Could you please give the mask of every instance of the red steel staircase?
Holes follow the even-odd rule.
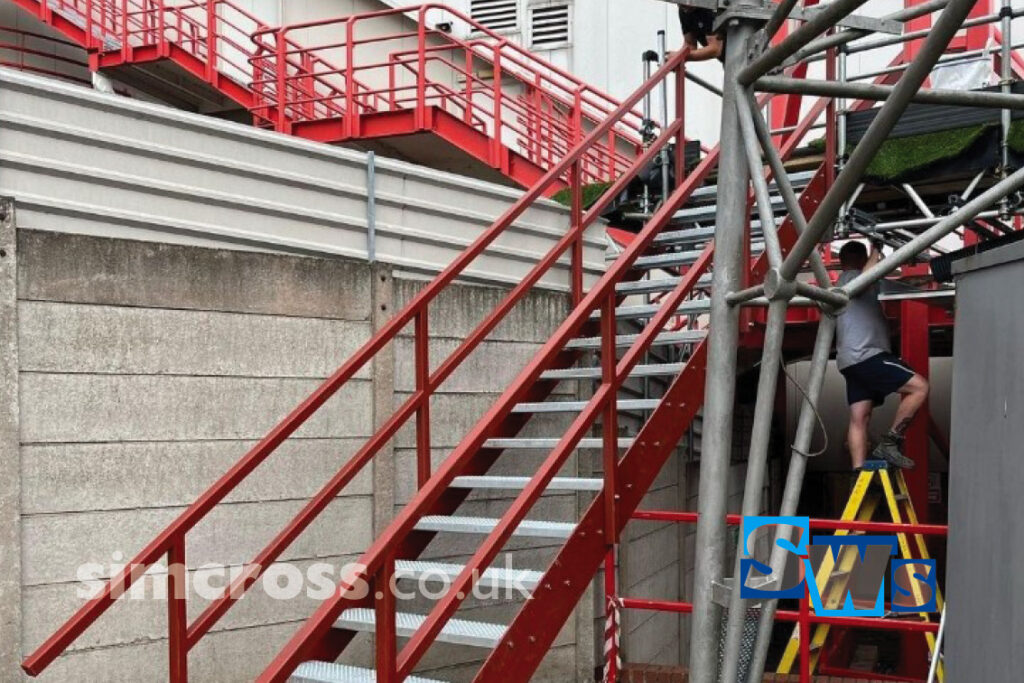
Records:
[[[429,165],[473,168],[467,161],[528,188],[620,105],[617,101],[457,11],[440,4],[426,4],[278,27],[270,27],[230,0],[12,0],[89,51],[92,70],[109,72],[119,80],[180,106],[211,112],[249,111],[256,125],[322,142],[358,143]],[[580,163],[583,182],[611,181],[621,175],[640,152],[643,117],[633,109],[603,132],[600,142],[590,146]],[[424,142],[421,134],[429,134],[447,144],[441,149]],[[554,183],[549,194],[565,186]]]
[[[415,426],[418,491],[338,586],[298,630],[260,677],[261,681],[424,681],[413,675],[425,652],[440,641],[489,649],[489,655],[475,677],[480,681],[526,681],[535,671],[609,551],[702,404],[707,350],[703,315],[709,310],[714,248],[707,221],[715,215],[715,188],[706,184],[719,160],[714,149],[684,178],[595,285],[586,290],[582,278],[582,236],[608,203],[671,141],[683,142],[683,119],[665,126],[593,206],[582,209],[583,170],[594,150],[600,150],[641,99],[667,77],[683,83],[685,53],[672,58],[544,174],[518,201],[345,363],[157,537],[22,664],[28,673],[38,675],[156,562],[168,563],[170,681],[187,681],[189,651],[407,423]],[[189,623],[184,592],[185,537],[187,533],[392,341],[408,328],[413,331],[415,390],[222,593]],[[556,331],[435,472],[431,471],[430,398],[559,260],[568,257],[574,266],[569,288],[574,306]],[[445,359],[429,358],[429,313],[435,300],[511,223],[565,177],[574,193],[566,234]],[[511,624],[486,623],[455,617],[474,584],[512,585],[519,581],[533,591],[533,598],[521,603]],[[451,588],[422,614],[410,613],[387,588],[394,578],[413,579],[433,570],[447,574]],[[547,537],[561,546],[550,566],[500,569],[489,566],[515,537]],[[537,520],[536,502],[552,489],[594,496],[580,520]],[[422,553],[437,535],[473,536],[475,551],[462,566],[423,561]],[[516,498],[499,518],[466,517],[458,511],[472,490],[512,490]],[[375,670],[335,663],[358,632],[374,633]],[[562,475],[564,466],[580,448],[601,453],[603,476],[588,478]],[[566,413],[572,420],[560,433],[528,438],[520,434],[536,415]],[[809,210],[825,191],[825,166],[792,180],[802,188],[801,205]],[[561,382],[593,381],[595,389],[588,400],[566,401],[553,393]],[[664,388],[640,399],[621,393],[628,380],[660,377]],[[791,153],[826,105],[818,102],[780,149],[784,157]],[[625,411],[646,417],[635,438],[621,438],[617,424]],[[788,218],[779,232],[785,250],[797,237]],[[752,259],[751,278],[760,279],[766,267],[764,257]],[[498,460],[511,461],[515,475],[491,473]],[[637,296],[657,294],[657,303],[637,303]]]

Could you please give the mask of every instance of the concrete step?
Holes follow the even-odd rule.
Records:
[[[395,574],[397,578],[421,580],[438,579],[453,580],[463,571],[464,565],[436,562],[405,560],[396,560],[395,565]],[[501,588],[516,588],[520,587],[531,590],[538,585],[542,577],[542,573],[537,571],[508,569],[497,567],[492,567],[485,570],[476,581],[477,585]]]
[[[663,332],[654,339],[652,346],[660,346],[682,344],[691,344],[699,342],[706,336],[706,332],[702,330],[683,330],[672,332]],[[588,338],[576,338],[566,344],[567,349],[593,350],[601,348],[602,340],[599,336]],[[616,335],[616,347],[628,347],[633,345],[639,337],[638,333],[629,335]]]
[[[425,531],[485,535],[491,533],[498,523],[499,519],[475,517],[451,516],[425,516],[416,525],[416,530]],[[566,539],[570,537],[576,526],[575,524],[549,521],[523,520],[513,533],[514,536],[524,537]]]
[[[542,380],[568,380],[601,379],[603,370],[599,367],[580,367],[545,371],[541,376]],[[652,377],[671,377],[679,374],[686,365],[682,363],[666,363],[662,364],[637,364],[631,371],[629,376],[633,378]]]
[[[455,478],[451,484],[452,488],[473,489],[522,490],[529,482],[531,477],[501,476],[465,476]],[[603,480],[595,478],[556,477],[551,480],[546,489],[548,491],[600,491],[603,487]]]
[[[375,670],[330,662],[316,661],[307,661],[300,664],[289,679],[289,683],[375,683],[377,679]],[[437,679],[431,679],[415,676],[411,676],[405,679],[405,683],[446,683]]]
[[[450,619],[438,634],[437,640],[441,642],[492,649],[500,640],[506,629],[505,625],[459,619]],[[375,613],[373,609],[365,608],[355,608],[344,611],[333,627],[340,629],[368,632],[375,632]],[[396,616],[396,632],[399,637],[410,638],[426,620],[426,615],[398,612]]]

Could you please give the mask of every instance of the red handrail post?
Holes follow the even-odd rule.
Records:
[[[800,600],[798,625],[799,629],[800,659],[800,683],[810,683],[810,625],[809,602],[809,584],[805,583],[805,594]],[[813,577],[807,577],[807,581],[813,580]]]
[[[466,73],[465,82],[465,96],[464,119],[465,123],[472,125],[472,118],[473,83],[473,66],[474,60],[472,50],[467,47],[465,50],[465,69]]]
[[[355,41],[354,34],[355,18],[349,18],[346,22],[346,40],[345,49],[346,53],[345,76],[345,120],[344,125],[346,137],[352,138],[358,135],[359,131],[358,121],[357,92],[354,61],[355,53]]]
[[[417,49],[416,98],[416,107],[414,117],[415,126],[419,130],[424,129],[426,120],[426,45],[426,6],[422,6],[419,12],[419,21],[417,29],[417,39],[418,45]]]
[[[685,133],[685,85],[686,63],[685,58],[676,70],[675,89],[675,98],[676,118],[683,122],[678,131],[675,142],[675,186],[679,187],[684,181],[686,176],[685,157],[686,138]]]
[[[167,584],[169,650],[169,680],[173,683],[187,683],[188,678],[187,605],[187,573],[184,536],[179,536],[169,548],[167,555],[168,564]]]
[[[121,32],[121,45],[122,59],[126,62],[131,59],[131,50],[129,45],[128,12],[128,5],[127,0],[121,0],[121,19],[122,23]]]
[[[493,72],[493,137],[491,149],[492,165],[496,168],[501,168],[502,130],[502,109],[503,103],[501,50],[505,41],[500,41],[494,45]]]
[[[570,291],[573,305],[578,305],[583,298],[583,237],[584,233],[583,218],[583,192],[580,161],[576,160],[570,168],[570,181],[571,203],[570,216],[571,230],[574,235],[570,259]]]
[[[415,387],[420,400],[416,415],[417,479],[418,485],[421,489],[430,478],[431,472],[430,406],[430,392],[429,332],[427,307],[423,307],[416,315],[414,323]]]
[[[396,620],[396,609],[394,587],[394,577],[395,561],[393,555],[389,555],[383,563],[374,580],[375,616],[376,629],[375,638],[375,647],[377,678],[378,683],[398,683],[397,669]]]
[[[207,0],[206,5],[207,58],[206,63],[206,77],[208,82],[214,84],[216,76],[217,49],[217,11],[216,4],[219,0]]]
[[[610,553],[614,553],[614,546],[618,541],[618,524],[616,524],[618,451],[618,441],[617,402],[614,397],[606,405],[603,420],[603,462],[604,484],[605,537]],[[612,290],[601,305],[601,355],[602,383],[614,388],[616,380],[616,319],[615,315],[616,295]]]
[[[276,33],[276,78],[277,100],[277,132],[287,132],[286,103],[287,99],[286,95],[287,43],[285,29],[281,28]]]

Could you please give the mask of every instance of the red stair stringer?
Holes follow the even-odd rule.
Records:
[[[502,639],[477,674],[475,681],[504,683],[529,680],[597,572],[608,551],[604,532],[605,516],[603,490],[589,507],[575,532],[565,544],[545,574],[535,594],[518,613]],[[684,369],[671,384],[663,400],[640,431],[634,444],[621,459],[617,473],[619,498],[616,509],[616,522],[619,532],[624,528],[703,403],[707,348],[706,339],[697,348]],[[825,193],[825,170],[822,166],[800,197],[801,208],[807,216]],[[797,236],[791,219],[787,218],[780,229],[780,241],[785,252],[791,248]],[[759,281],[768,267],[763,254],[752,267],[751,281]]]

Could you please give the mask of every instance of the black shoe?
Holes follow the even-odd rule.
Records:
[[[875,448],[871,454],[871,458],[883,460],[898,468],[905,469],[913,469],[915,466],[915,462],[901,453],[902,440],[887,434]]]

